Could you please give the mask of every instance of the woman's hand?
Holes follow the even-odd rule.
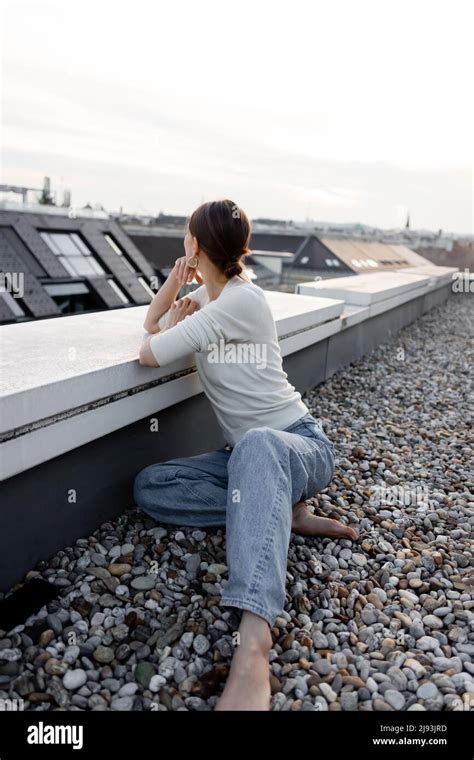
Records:
[[[175,276],[180,285],[184,285],[190,283],[194,280],[201,285],[203,282],[202,278],[197,269],[192,268],[187,265],[187,260],[186,255],[177,259],[174,266],[171,274]]]
[[[147,312],[144,324],[144,328],[147,332],[155,334],[160,331],[159,324],[159,320],[172,306],[182,286],[193,281],[195,279],[200,285],[203,281],[199,273],[187,265],[185,256],[177,259],[166,281],[160,288],[154,297]],[[188,315],[185,313],[181,319]]]
[[[190,298],[184,297],[173,303],[170,308],[165,328],[165,330],[169,329],[177,324],[187,316],[199,309],[197,302]]]

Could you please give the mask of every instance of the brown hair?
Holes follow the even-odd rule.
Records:
[[[250,222],[245,212],[229,199],[204,203],[196,209],[190,217],[188,225],[191,235],[196,238],[200,247],[206,254],[212,263],[229,279],[234,276],[242,274],[244,269],[242,261],[243,257],[250,253],[248,246],[251,233],[251,227]]]

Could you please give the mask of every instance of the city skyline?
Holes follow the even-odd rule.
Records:
[[[162,212],[188,215],[202,200],[231,196],[253,217],[362,223],[383,228],[403,227],[409,211],[413,228],[472,234],[472,108],[469,97],[468,25],[459,23],[468,4],[459,0],[448,20],[440,3],[432,3],[428,20],[420,7],[405,2],[384,9],[369,1],[354,9],[348,2],[332,9],[297,3],[289,17],[280,3],[272,4],[272,13],[243,1],[236,10],[207,1],[198,7],[178,5],[166,10],[166,20],[139,0],[133,7],[122,5],[84,3],[80,11],[41,1],[3,5],[3,89],[2,182],[40,186],[44,175],[50,176],[55,189],[72,188],[74,205],[99,202],[107,209],[152,214]],[[456,36],[452,38],[449,24],[456,25]],[[383,28],[390,21],[390,36]]]

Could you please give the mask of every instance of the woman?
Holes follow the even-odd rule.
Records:
[[[165,365],[196,351],[196,364],[202,384],[228,444],[218,451],[148,466],[137,475],[134,488],[136,504],[159,522],[200,527],[226,525],[228,577],[220,605],[242,609],[240,636],[225,689],[217,705],[216,710],[269,710],[270,698],[268,654],[273,644],[270,629],[284,605],[286,567],[290,533],[357,539],[356,532],[336,521],[312,515],[303,501],[327,486],[334,473],[333,447],[284,373],[274,320],[263,291],[244,276],[243,259],[249,253],[250,223],[245,213],[230,200],[202,204],[191,216],[184,241],[185,257],[178,259],[171,273],[151,303],[143,326],[149,332],[140,351],[139,364],[154,367]],[[187,297],[175,301],[180,288],[194,279],[202,285]]]

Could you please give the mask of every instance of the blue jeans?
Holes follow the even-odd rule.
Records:
[[[335,472],[333,447],[312,415],[308,413],[283,431],[263,427],[250,430],[238,441],[233,449],[226,448],[192,457],[176,459],[147,466],[135,477],[134,496],[136,505],[159,522],[183,526],[205,527],[226,525],[227,559],[229,579],[225,585],[221,604],[250,611],[264,618],[271,627],[284,606],[287,557],[291,530],[293,505],[326,488]]]

